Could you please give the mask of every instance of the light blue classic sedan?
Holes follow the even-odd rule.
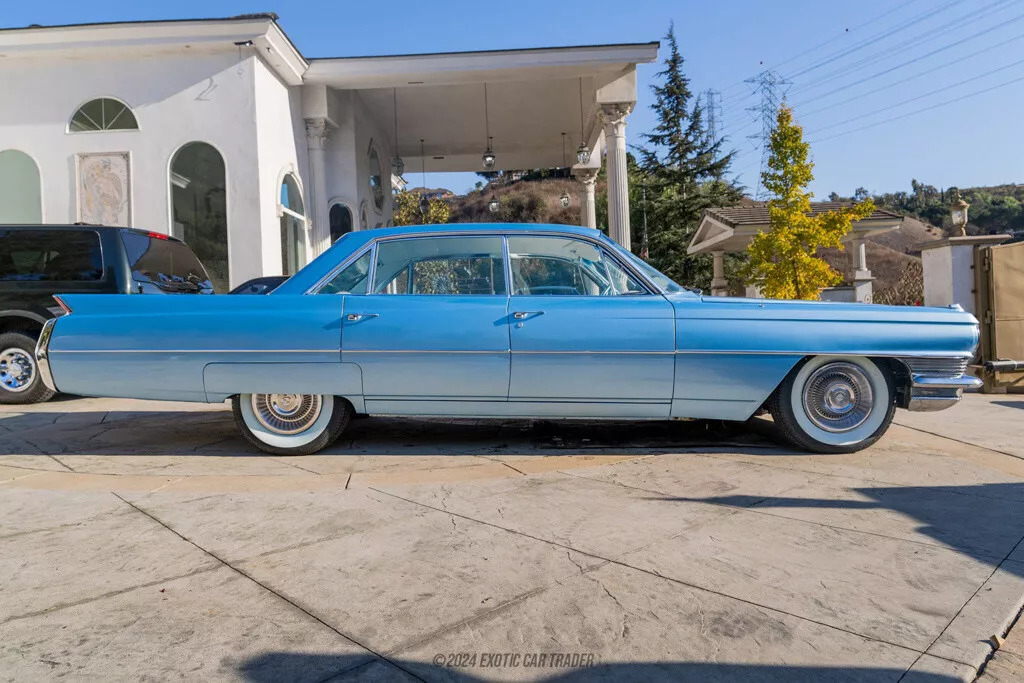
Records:
[[[943,309],[707,297],[681,287],[595,230],[566,226],[469,224],[378,229],[351,233],[267,296],[161,297],[70,295],[58,297],[68,314],[47,323],[36,350],[41,376],[52,389],[79,395],[219,403],[230,398],[238,428],[255,447],[276,454],[310,454],[330,445],[356,414],[654,420],[682,418],[745,420],[766,409],[785,437],[801,448],[819,452],[853,452],[872,444],[888,429],[895,409],[936,410],[955,405],[964,389],[981,383],[965,373],[980,336],[976,319],[957,307]]]

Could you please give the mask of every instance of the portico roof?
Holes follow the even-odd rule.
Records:
[[[575,151],[582,139],[597,162],[601,131],[598,108],[603,90],[622,80],[628,84],[622,101],[635,101],[635,64],[652,62],[657,58],[658,42],[649,43],[342,58],[312,59],[304,80],[307,86],[356,91],[378,121],[393,123],[397,104],[398,134],[397,147],[410,173],[420,169],[424,160],[428,171],[481,171],[481,156],[487,144],[488,129],[497,158],[495,170],[552,167],[575,163]],[[562,132],[565,136],[565,159],[562,155]],[[420,156],[420,139],[426,154]]]
[[[696,232],[687,249],[688,254],[706,253],[715,251],[736,252],[745,250],[755,234],[769,230],[769,212],[767,202],[749,202],[733,207],[718,207],[706,209]],[[867,218],[853,223],[851,233],[844,239],[848,241],[895,230],[903,223],[903,217],[888,210],[876,208]],[[812,202],[810,216],[852,206],[850,202]]]

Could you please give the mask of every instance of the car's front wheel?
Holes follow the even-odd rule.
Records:
[[[22,332],[7,332],[0,335],[0,404],[28,404],[48,401],[55,394],[43,383],[34,355],[36,341],[34,337]]]
[[[242,394],[232,397],[232,408],[236,423],[246,440],[261,451],[281,455],[307,455],[317,452],[334,442],[350,422],[353,412],[351,404],[344,399],[329,395],[271,394]]]
[[[820,453],[851,453],[868,447],[883,435],[892,421],[895,408],[895,397],[892,374],[869,359],[860,357],[818,356],[810,359],[795,368],[780,385],[769,402],[768,407],[783,436],[799,448]]]

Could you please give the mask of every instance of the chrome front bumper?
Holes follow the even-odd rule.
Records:
[[[49,320],[45,323],[38,339],[35,351],[35,358],[37,367],[40,377],[47,388],[54,392],[58,391],[54,382],[48,359],[48,349],[53,329],[56,323],[56,318]]]
[[[982,384],[982,379],[966,375],[954,378],[948,378],[917,375],[911,375],[911,382],[910,391],[905,408],[912,411],[938,411],[952,406],[961,400],[963,389],[978,389]]]

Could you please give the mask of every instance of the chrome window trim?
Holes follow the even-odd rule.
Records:
[[[456,233],[448,232],[441,233],[429,233],[409,235],[400,235],[378,238],[374,242],[374,253],[371,274],[375,279],[377,260],[376,256],[378,243],[383,242],[416,239],[423,237],[438,238],[483,237],[498,237],[502,244],[503,264],[507,272],[508,261],[504,249],[505,236],[501,233],[496,232],[480,234],[475,232],[460,232]],[[436,296],[431,294],[418,294],[414,293],[398,294],[388,294],[384,292],[375,292],[374,280],[370,280],[367,295],[372,296],[382,295],[389,296]],[[507,288],[508,280],[506,275],[506,294],[458,294],[450,296],[499,297],[508,298]]]
[[[375,238],[356,253],[337,266],[312,286],[306,290],[305,294],[317,294],[320,288],[340,271],[365,254],[368,250],[372,251],[371,266],[368,275],[368,296],[372,291],[376,268],[376,250],[379,243],[396,240],[432,237],[495,236],[502,238],[506,273],[506,296],[511,298],[511,265],[507,247],[508,237],[512,235],[533,236],[549,236],[576,239],[589,243],[606,252],[613,261],[639,281],[648,291],[649,295],[666,295],[665,291],[630,263],[621,258],[615,251],[596,238],[573,233],[551,230],[509,233],[499,229],[460,231],[454,234],[450,231],[434,231],[408,234],[390,235]]]
[[[314,295],[319,293],[320,289],[333,279],[343,270],[369,252],[374,252],[375,241],[366,245],[353,255],[343,261],[305,291],[304,295]],[[375,256],[371,255],[371,262],[370,271],[372,271]],[[367,288],[369,290],[370,284],[368,280]],[[370,275],[368,271],[368,279]]]

